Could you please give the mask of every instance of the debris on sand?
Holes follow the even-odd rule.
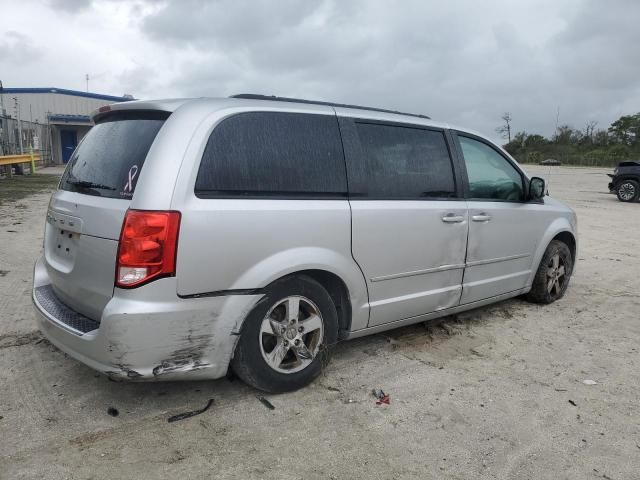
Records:
[[[256,398],[265,406],[269,409],[271,410],[275,410],[275,406],[268,400],[263,396],[259,395],[257,395]]]
[[[390,405],[390,396],[387,394],[381,389],[373,389],[372,392],[373,396],[377,399],[376,401],[376,405],[381,405],[383,404]]]
[[[568,402],[572,405],[577,407],[576,401],[575,403],[573,400],[569,399]]]
[[[214,399],[209,399],[207,405],[203,408],[199,410],[196,410],[175,415],[166,420],[170,423],[175,422],[201,414],[208,410],[214,402]]]
[[[115,417],[117,417],[119,414],[119,410],[113,407],[109,407],[107,410],[107,412],[110,416]]]
[[[586,380],[583,380],[583,384],[588,385],[597,385],[597,382],[593,380],[588,379],[584,379]]]

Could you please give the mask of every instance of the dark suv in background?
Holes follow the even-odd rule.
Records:
[[[610,192],[615,193],[620,201],[627,202],[632,202],[637,201],[640,196],[640,161],[625,161],[620,163],[615,169],[613,174],[608,174],[612,180],[608,185]]]

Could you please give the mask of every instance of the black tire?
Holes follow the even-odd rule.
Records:
[[[526,297],[531,302],[543,304],[549,304],[561,298],[565,293],[569,283],[573,269],[573,260],[570,249],[564,242],[558,240],[554,240],[550,242],[543,256],[535,276],[531,290]],[[554,268],[554,262],[556,255],[558,259],[558,266],[564,267],[562,276],[555,277],[557,284],[555,283],[554,278],[551,274]],[[554,283],[551,287],[552,280]]]
[[[320,375],[321,371],[329,362],[331,350],[337,341],[338,329],[338,314],[330,295],[322,285],[310,277],[303,275],[287,277],[276,282],[267,288],[266,294],[248,315],[244,322],[231,364],[232,371],[247,384],[257,389],[272,393],[281,393],[296,390],[307,385]],[[310,300],[318,310],[322,325],[322,340],[316,338],[317,352],[312,361],[301,370],[284,373],[273,368],[268,364],[263,354],[266,349],[263,343],[265,334],[260,332],[263,321],[270,312],[288,297],[299,297]],[[299,358],[292,345],[285,358],[293,357],[290,363],[304,363],[305,360]],[[282,338],[287,339],[283,333]]]
[[[640,196],[640,186],[639,182],[635,180],[628,179],[622,181],[615,186],[616,195],[619,200],[623,202],[633,202],[637,201]]]

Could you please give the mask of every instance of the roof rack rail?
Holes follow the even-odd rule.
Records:
[[[430,117],[425,115],[409,113],[392,110],[354,105],[320,101],[273,96],[243,93],[230,96],[229,98],[276,101],[320,105],[357,109],[387,113],[406,115],[426,119],[430,119]]]

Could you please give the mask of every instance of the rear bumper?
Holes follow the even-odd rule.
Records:
[[[65,315],[72,315],[64,304],[55,306],[56,298],[43,297],[41,288],[38,295],[36,289],[51,284],[41,257],[35,264],[33,298],[38,326],[47,339],[58,348],[85,364],[116,379],[131,380],[172,380],[215,379],[226,374],[241,323],[261,295],[239,295],[192,299],[177,298],[175,278],[160,279],[137,289],[127,290],[116,289],[114,296],[108,303],[96,328],[91,330],[91,324],[73,323]],[[75,321],[83,321],[75,317]]]

